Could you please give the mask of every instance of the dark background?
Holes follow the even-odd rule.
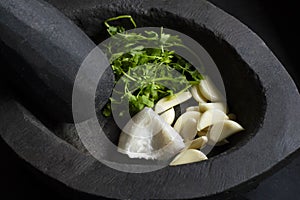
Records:
[[[296,58],[299,55],[298,44],[299,39],[297,30],[300,24],[298,20],[300,17],[296,1],[248,0],[209,0],[213,3],[238,19],[248,26],[262,38],[286,68],[300,89],[300,74],[297,67]],[[0,155],[1,159],[0,168],[0,199],[8,200],[13,199],[73,199],[75,198],[66,197],[62,191],[58,188],[51,187],[40,180],[36,174],[31,170],[30,166],[25,165],[4,142],[0,138]],[[254,200],[266,200],[264,199],[281,200],[290,199],[295,200],[300,199],[300,156],[295,155],[295,159],[288,165],[270,177],[261,182],[257,187],[249,191],[236,194],[236,200],[241,200],[245,199]]]

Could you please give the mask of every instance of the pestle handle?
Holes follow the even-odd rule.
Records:
[[[44,111],[51,116],[58,120],[68,122],[72,121],[72,91],[77,72],[82,63],[86,57],[96,46],[86,35],[86,34],[55,8],[49,4],[43,1],[31,0],[6,0],[0,2],[0,42],[1,55],[12,68],[8,70],[13,71],[12,83],[16,77],[21,80],[15,84],[27,95]],[[105,104],[105,100],[110,96],[110,89],[113,85],[113,79],[112,72],[108,69],[106,72],[104,84],[99,84],[98,92],[101,96],[103,102],[97,103],[99,109]],[[86,92],[83,88],[82,93]]]

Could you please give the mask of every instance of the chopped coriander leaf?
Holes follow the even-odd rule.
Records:
[[[116,84],[121,84],[121,91],[114,91],[119,95],[110,101],[103,110],[104,116],[110,116],[112,107],[111,104],[117,105],[121,105],[124,101],[129,103],[129,108],[132,115],[147,107],[152,108],[158,100],[166,96],[169,96],[179,92],[183,92],[193,85],[199,84],[203,77],[192,65],[173,51],[168,51],[167,48],[174,46],[184,47],[180,38],[176,35],[165,34],[162,27],[160,33],[153,31],[147,31],[143,34],[131,33],[124,33],[125,29],[119,26],[117,27],[109,25],[108,22],[124,18],[128,18],[136,28],[136,25],[132,17],[128,15],[124,15],[108,19],[104,22],[107,27],[107,31],[114,39],[106,47],[106,52],[110,54],[110,63],[115,76]],[[148,41],[155,42],[161,48],[143,48]],[[118,52],[119,47],[125,48],[124,52]],[[179,77],[175,72],[180,75]]]

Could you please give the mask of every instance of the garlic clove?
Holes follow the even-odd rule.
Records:
[[[223,121],[228,119],[228,116],[223,112],[217,109],[212,109],[207,111],[202,114],[197,127],[197,130],[200,131],[220,121]]]
[[[176,94],[173,96],[168,96],[161,99],[156,103],[155,108],[155,112],[159,114],[160,114],[171,108],[188,100],[192,97],[191,93],[189,92],[182,92],[184,93]]]
[[[186,143],[186,148],[189,149],[198,149],[203,148],[208,141],[208,138],[205,136],[201,136],[203,137],[199,137],[191,141]]]
[[[215,109],[217,109],[223,111],[225,113],[227,113],[227,109],[228,110],[226,105],[224,104],[226,103],[217,102],[215,103],[199,103],[199,108],[200,112],[204,112],[208,110]]]
[[[206,136],[210,128],[211,127],[207,127],[205,128],[200,131],[197,130],[197,134],[199,137],[204,136]],[[198,123],[199,123],[199,122],[198,121]]]
[[[229,119],[232,120],[236,120],[236,118],[237,118],[235,114],[231,113],[229,114],[228,115]]]
[[[197,131],[197,134],[200,138],[202,136],[206,136],[207,134],[207,132],[205,131]]]
[[[182,124],[182,127],[180,131],[178,132],[182,138],[183,138],[185,142],[193,140],[197,134],[197,124],[198,120],[194,118],[190,118],[186,120],[186,122]]]
[[[199,86],[192,86],[190,90],[192,95],[196,102],[197,101],[199,103],[206,103],[207,101],[207,99],[202,95],[200,91]]]
[[[161,114],[160,113],[160,117],[162,117],[165,122],[170,125],[174,122],[175,116],[175,112],[174,108],[172,108],[168,110]]]
[[[191,112],[186,112],[179,117],[176,122],[174,126],[174,128],[179,134],[183,127],[183,126],[187,121],[189,119],[195,119],[197,122],[200,118],[201,114],[199,112],[195,111],[189,111]]]
[[[206,155],[201,152],[201,151],[193,149],[189,149],[185,151],[183,151],[177,155],[170,164],[170,166],[175,166],[185,164],[197,162],[205,160],[207,160],[207,159]]]
[[[208,76],[205,76],[204,80],[201,80],[199,86],[200,91],[203,96],[207,99],[213,102],[220,101],[222,101],[222,96],[216,87],[212,82]]]
[[[227,144],[230,142],[226,139],[223,140],[215,144],[215,146],[222,146]]]
[[[203,131],[204,129],[208,129],[209,127],[210,126],[220,121],[224,121],[224,120],[228,119],[228,116],[223,112],[217,109],[212,109],[214,110],[209,110],[205,112],[202,114],[198,123],[197,130],[199,131]]]
[[[207,136],[210,142],[211,141],[213,143],[217,143],[222,141],[235,133],[239,132],[244,130],[244,129],[241,125],[234,121],[230,120],[224,120],[226,121],[221,121],[213,125],[209,132],[208,132]]]
[[[193,111],[198,111],[199,113],[199,106],[191,106],[187,108],[186,107],[186,112]]]

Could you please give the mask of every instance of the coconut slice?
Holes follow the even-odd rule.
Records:
[[[165,160],[169,159],[175,155],[182,150],[185,146],[181,137],[178,133],[157,114],[153,110],[149,108],[145,108],[138,113],[127,123],[122,132],[119,139],[118,150],[120,152],[127,155],[131,158],[137,158],[152,159]]]
[[[228,119],[228,116],[223,112],[217,109],[212,109],[207,111],[202,114],[197,127],[197,130],[200,131],[220,121],[223,121]]]
[[[201,80],[199,86],[200,91],[203,96],[207,99],[213,102],[220,101],[222,100],[222,96],[216,87],[212,82],[208,76],[205,76],[204,80]]]
[[[224,140],[235,133],[242,131],[244,129],[241,125],[234,121],[230,120],[224,120],[226,121],[219,122],[213,125],[209,132],[207,136],[210,142],[215,143],[216,143],[220,142]]]
[[[206,155],[201,152],[201,151],[193,149],[189,149],[187,150],[182,152],[176,156],[170,164],[170,166],[174,166],[179,165],[191,163],[202,161],[207,159]]]
[[[215,109],[217,109],[223,111],[225,113],[227,113],[227,109],[228,110],[226,105],[225,104],[220,102],[215,102],[217,103],[199,103],[199,108],[200,112],[204,112],[208,110]]]
[[[166,111],[167,110],[190,99],[192,96],[190,92],[182,92],[184,93],[176,94],[171,97],[170,96],[166,97],[165,97],[159,100],[156,104],[155,108],[155,112],[159,114]]]
[[[172,108],[168,110],[161,114],[160,115],[163,119],[163,120],[169,124],[170,125],[174,122],[175,116],[175,112],[174,108]]]
[[[208,141],[208,138],[205,136],[201,136],[203,137],[199,137],[191,141],[186,143],[186,149],[198,149],[203,148]]]
[[[206,103],[207,101],[207,99],[202,95],[200,91],[199,86],[192,86],[190,90],[192,95],[196,102],[197,101],[199,103]]]

